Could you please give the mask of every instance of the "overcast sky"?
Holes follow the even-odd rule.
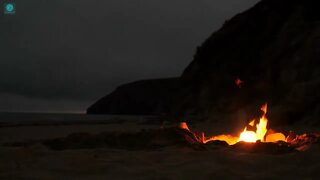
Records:
[[[121,84],[137,80],[179,76],[187,65],[191,62],[196,48],[228,19],[254,5],[259,0],[15,0],[17,10],[15,15],[4,15],[2,7],[5,1],[1,0],[0,29],[0,111],[30,111],[63,112],[82,112],[99,98],[109,93]]]

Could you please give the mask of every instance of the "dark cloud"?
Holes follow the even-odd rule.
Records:
[[[196,46],[200,45],[213,31],[220,27],[225,20],[255,4],[259,0],[160,0],[155,1],[145,0],[110,0],[106,1],[88,0],[79,0],[75,1],[67,0],[16,0],[17,10],[14,16],[3,15],[2,10],[0,17],[0,93],[6,94],[6,103],[0,103],[0,110],[8,110],[9,103],[12,110],[24,108],[19,105],[19,98],[25,102],[26,109],[33,106],[35,110],[43,104],[47,104],[46,108],[56,109],[59,102],[66,110],[83,109],[100,97],[108,93],[120,84],[140,79],[179,76],[192,59]],[[71,106],[81,101],[85,102],[81,107]]]

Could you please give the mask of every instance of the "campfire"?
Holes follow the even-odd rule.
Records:
[[[253,120],[236,136],[229,134],[224,134],[213,136],[206,137],[203,131],[200,135],[191,131],[188,126],[185,122],[180,123],[180,128],[190,132],[196,137],[198,143],[207,144],[211,142],[220,141],[225,142],[230,146],[238,144],[251,144],[251,145],[264,143],[265,144],[277,144],[282,146],[285,145],[288,147],[291,147],[299,151],[303,151],[308,149],[311,144],[319,142],[320,134],[308,134],[296,135],[294,132],[290,131],[287,136],[283,133],[279,132],[275,132],[275,131],[267,128],[268,122],[267,115],[267,104],[265,104],[260,108],[263,113],[259,120]]]
[[[210,141],[218,140],[227,142],[229,145],[233,145],[241,141],[245,142],[254,143],[257,141],[266,142],[275,142],[282,141],[286,142],[286,138],[284,134],[282,133],[273,133],[273,131],[268,131],[267,127],[268,121],[267,116],[266,118],[267,110],[267,104],[266,104],[261,107],[263,114],[258,123],[256,123],[256,120],[252,120],[244,129],[240,134],[239,136],[225,135],[220,135],[211,137],[207,139],[206,137],[202,143],[206,143]],[[248,130],[249,128],[251,129],[255,129],[255,131],[253,130]],[[268,134],[266,133],[269,132]]]

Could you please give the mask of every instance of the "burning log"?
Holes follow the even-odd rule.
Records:
[[[304,151],[308,150],[311,146],[311,145],[316,143],[320,143],[320,138],[319,134],[303,134],[301,135],[296,135],[295,138],[290,137],[290,139],[288,139],[288,143],[289,143],[291,147],[293,147],[299,151]]]

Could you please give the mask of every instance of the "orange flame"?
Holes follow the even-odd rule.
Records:
[[[270,142],[285,141],[286,143],[286,138],[284,134],[280,133],[271,133],[267,135],[268,130],[267,128],[268,120],[266,116],[267,112],[267,104],[266,104],[261,107],[261,111],[264,113],[260,119],[258,124],[256,124],[256,131],[248,131],[246,126],[244,129],[240,134],[239,136],[225,135],[221,135],[215,136],[208,138],[204,137],[204,134],[202,137],[202,142],[205,143],[212,141],[218,140],[227,142],[230,145],[236,144],[238,142],[242,141],[250,143],[254,143],[257,141],[266,142]],[[255,119],[248,124],[253,127],[255,123]],[[180,127],[184,129],[189,129],[185,127],[187,125],[185,124],[181,125],[180,123]]]
[[[262,142],[264,142],[264,138],[266,133],[267,133],[267,123],[268,121],[266,117],[267,109],[267,104],[264,104],[261,109],[263,112],[263,114],[261,118],[260,117],[260,121],[256,126],[256,132],[252,131],[247,131],[247,128],[245,128],[243,132],[240,134],[240,138],[239,138],[238,142],[240,141],[251,142],[255,142],[259,140]],[[250,125],[252,124],[251,122]]]
[[[248,124],[253,127],[255,123],[255,120],[253,120]]]
[[[179,124],[179,128],[184,129],[190,131],[190,130],[186,122],[182,122]]]

